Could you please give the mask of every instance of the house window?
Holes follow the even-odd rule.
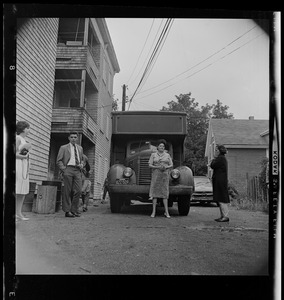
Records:
[[[85,19],[83,18],[59,18],[58,43],[60,44],[62,43],[68,45],[68,42],[72,42],[76,41],[77,43],[71,45],[82,45],[84,37],[84,33]]]
[[[104,131],[104,126],[105,112],[105,108],[102,104],[102,107],[100,109],[100,113],[101,111],[100,116],[100,129],[103,133]]]
[[[80,105],[80,99],[78,98],[70,98],[70,107],[79,107]]]
[[[106,137],[109,141],[109,137],[110,125],[110,116],[111,115],[107,114],[106,119],[106,131],[105,135],[106,133]]]
[[[80,107],[81,81],[82,83],[81,77],[82,71],[78,70],[56,70],[55,77],[54,98],[53,105],[55,108],[66,107]]]
[[[107,85],[107,76],[108,72],[107,68],[108,68],[106,59],[104,57],[103,68],[103,80],[106,85]]]
[[[90,51],[91,55],[93,56],[94,60],[95,63],[98,68],[100,67],[100,60],[101,46],[91,23],[89,23],[89,27],[88,44]]]
[[[107,87],[108,85],[108,91],[111,96],[112,94],[112,76],[111,72],[108,72],[108,82]]]
[[[101,154],[99,154],[98,161],[97,177],[97,183],[102,184],[102,178],[104,170],[103,165],[103,159]]]

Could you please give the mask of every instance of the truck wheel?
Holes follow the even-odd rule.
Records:
[[[119,196],[115,195],[110,195],[110,208],[112,213],[119,213],[121,209],[123,203],[121,199],[120,200]]]
[[[178,199],[178,211],[180,216],[187,216],[189,212],[190,208],[190,196],[180,196]]]

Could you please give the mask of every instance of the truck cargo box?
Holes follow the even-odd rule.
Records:
[[[182,135],[186,135],[187,131],[186,124],[186,113],[181,112],[155,111],[126,111],[128,112],[122,111],[124,112],[112,112],[112,134],[116,135],[117,134],[134,134],[143,135],[147,134],[163,135],[167,134]]]

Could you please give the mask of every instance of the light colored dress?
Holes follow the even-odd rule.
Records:
[[[18,159],[17,157],[16,162],[16,194],[20,194],[25,195],[29,193],[29,158],[27,159]],[[18,149],[20,152],[26,143],[25,139],[21,136],[20,135],[16,135],[16,139],[20,139],[20,143]]]
[[[151,180],[149,196],[153,198],[159,198],[168,199],[169,195],[169,184],[170,170],[168,169],[162,171],[158,169],[152,169],[152,176]],[[166,152],[160,154],[157,152],[153,153],[152,153],[149,160],[149,164],[151,164],[155,166],[161,165],[168,166],[173,164],[172,161],[170,154]]]

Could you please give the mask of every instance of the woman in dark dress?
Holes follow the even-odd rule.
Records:
[[[212,161],[210,166],[213,170],[212,182],[213,184],[213,201],[219,203],[221,217],[214,221],[221,222],[229,222],[228,214],[229,212],[228,208],[228,204],[230,201],[228,191],[228,164],[225,155],[227,153],[227,149],[222,145],[217,145],[215,152],[215,157]]]

